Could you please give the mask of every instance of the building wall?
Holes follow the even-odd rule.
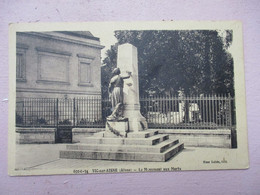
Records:
[[[101,96],[101,49],[104,47],[100,45],[99,39],[91,39],[74,36],[57,32],[19,32],[17,35],[17,61],[24,66],[22,71],[17,68],[18,73],[16,91],[17,89],[17,99],[28,98],[68,98],[92,96]],[[19,55],[24,57],[19,57]]]

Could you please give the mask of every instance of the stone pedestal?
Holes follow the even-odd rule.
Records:
[[[106,126],[106,132],[110,132],[114,134],[122,137],[126,137],[127,135],[128,130],[129,132],[129,125],[128,120],[123,120],[125,121],[107,121]]]
[[[127,43],[122,45],[118,46],[118,50],[117,67],[120,68],[122,76],[123,75],[127,75],[127,72],[131,72],[132,74],[130,78],[125,80],[124,85],[124,117],[128,118],[129,120],[129,131],[131,132],[142,131],[147,129],[147,124],[146,119],[142,116],[140,112],[139,93],[138,71],[137,48],[132,45]]]

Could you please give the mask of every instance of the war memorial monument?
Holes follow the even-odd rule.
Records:
[[[134,161],[153,161],[164,162],[171,158],[184,148],[184,143],[179,143],[179,139],[173,140],[169,139],[169,135],[165,134],[159,134],[159,130],[148,130],[147,121],[140,113],[139,92],[138,69],[137,48],[129,43],[118,46],[117,68],[113,72],[113,77],[111,78],[109,86],[110,98],[112,106],[112,114],[107,117],[106,130],[101,132],[96,133],[92,136],[81,139],[80,143],[72,144],[67,145],[66,150],[60,151],[60,158],[73,159],[111,160]]]

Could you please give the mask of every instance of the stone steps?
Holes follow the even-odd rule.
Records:
[[[164,161],[166,161],[173,157],[183,150],[184,148],[184,143],[178,143],[178,144],[174,146],[171,148],[170,148],[164,152],[165,156],[164,154]]]
[[[150,131],[146,131],[132,132],[128,133],[127,136],[129,138],[146,138],[150,137],[154,135],[158,135],[159,131],[157,130],[151,130],[153,131],[148,130]]]
[[[133,161],[148,161],[159,162],[163,162],[169,159],[175,155],[179,152],[184,148],[184,144],[183,143],[179,143],[169,148],[165,151],[161,153],[138,152],[131,152],[103,151],[82,150],[70,150],[60,151],[60,158],[75,159],[85,159],[106,160],[112,160]]]
[[[96,134],[91,137],[83,138],[80,143],[67,145],[66,150],[60,151],[60,158],[77,159],[107,160],[137,161],[146,161],[163,162],[169,159],[175,155],[179,152],[184,148],[184,144],[179,142],[179,140],[170,140],[168,134],[158,134],[158,130],[148,131],[132,132],[128,133],[126,137],[119,137],[108,131],[101,132]]]
[[[169,139],[169,135],[164,135],[160,134],[162,135],[156,135],[146,138],[129,138],[111,137],[94,137],[96,136],[86,138],[81,140],[81,143],[92,144],[104,144],[127,145],[155,145],[161,142]]]
[[[67,145],[66,148],[68,150],[81,150],[100,151],[106,151],[113,152],[111,151],[120,152],[144,152],[157,153],[161,153],[165,151],[169,148],[179,143],[179,141],[177,140],[171,141],[173,140],[167,140],[155,145],[151,146],[147,145],[118,145],[98,144],[79,144]]]
[[[156,135],[160,134],[158,130],[150,130],[148,131],[143,131],[135,132],[131,132],[127,133],[127,138],[146,138]],[[96,133],[91,137],[102,137],[113,138],[117,138],[119,137],[109,131],[103,131],[101,132]]]

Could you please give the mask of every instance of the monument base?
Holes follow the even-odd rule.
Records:
[[[144,131],[148,129],[148,125],[146,119],[143,117],[140,117],[136,118],[132,118],[132,120],[129,120],[129,124],[131,124],[128,126],[132,127],[128,130],[131,132],[133,132]]]
[[[125,120],[111,120],[106,122],[106,132],[107,134],[111,133],[117,136],[123,137],[127,137],[127,133],[129,130],[129,123],[127,118],[123,119]]]
[[[148,129],[148,125],[145,117],[142,116],[140,112],[140,109],[130,110],[126,104],[126,108],[124,114],[127,118],[128,116],[129,124],[129,132],[133,132],[144,131]]]
[[[80,144],[73,144],[67,145],[66,150],[60,151],[60,158],[73,159],[81,159],[104,160],[115,160],[134,161],[138,161],[163,162],[168,160],[180,152],[184,148],[184,144],[179,142],[179,140],[170,140],[168,135],[164,135],[158,134],[158,130],[148,131],[130,132],[127,134],[127,138],[123,137],[116,136],[112,137],[107,136],[103,137],[101,132],[96,135],[82,139]]]

